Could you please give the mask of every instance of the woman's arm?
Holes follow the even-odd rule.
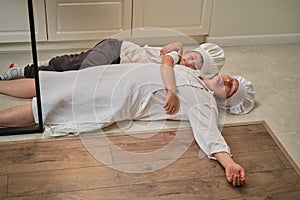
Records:
[[[174,42],[176,43],[171,43],[163,47],[160,52],[160,55],[163,56],[161,64],[161,75],[168,92],[165,103],[163,107],[165,110],[167,115],[168,114],[175,114],[179,107],[179,102],[177,96],[175,77],[173,68],[174,64],[178,63],[179,60],[181,56],[183,49],[183,44],[179,42]]]
[[[175,114],[179,107],[179,102],[177,96],[177,91],[176,87],[175,76],[173,68],[174,64],[174,59],[172,56],[168,55],[164,55],[161,64],[161,75],[166,88],[167,88],[167,92],[168,91],[165,103],[163,106],[166,112],[166,114]]]
[[[243,186],[245,183],[245,171],[239,164],[235,163],[231,156],[226,152],[221,152],[217,153],[214,153],[213,155],[225,169],[226,177],[227,181],[235,186]]]

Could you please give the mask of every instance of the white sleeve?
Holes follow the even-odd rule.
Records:
[[[35,123],[39,123],[38,113],[37,106],[37,99],[35,96],[32,100],[32,110],[34,118]]]
[[[174,61],[174,64],[177,64],[179,60],[178,52],[177,51],[174,51],[170,52],[164,55],[168,55],[172,57]]]
[[[230,149],[227,144],[218,127],[217,118],[218,120],[218,112],[215,106],[209,103],[205,103],[201,102],[203,103],[198,103],[190,106],[190,110],[188,112],[188,116],[192,129],[194,137],[197,143],[204,153],[211,159],[217,159],[211,155],[218,152],[228,152],[230,155]]]

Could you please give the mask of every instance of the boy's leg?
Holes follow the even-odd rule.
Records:
[[[87,50],[89,51],[78,53],[80,54],[73,54],[67,55],[57,56],[47,61],[43,61],[38,63],[38,69],[44,71],[57,71],[59,72],[71,70],[76,70],[80,69],[82,63],[88,55],[91,50]],[[21,67],[15,64],[11,64],[6,72],[0,74],[0,80],[11,80],[21,78],[33,78],[35,77],[34,66],[33,64],[29,64],[25,67]]]
[[[7,70],[7,71],[1,74],[0,75],[0,80],[9,80],[21,78],[24,78],[24,68],[22,68],[19,66],[15,64],[10,64],[10,65]]]
[[[90,67],[103,65],[114,64],[119,64],[120,60],[121,48],[123,41],[116,39],[110,38],[105,40],[104,40],[99,43],[92,48],[88,53],[86,57],[82,62],[79,69],[82,69]]]
[[[71,70],[78,70],[80,67],[82,62],[87,56],[89,52],[90,51],[85,51],[87,52],[82,52],[79,54],[73,54],[67,55],[57,56],[51,59],[46,63],[49,65],[38,66],[38,69],[42,71],[54,71],[61,72]],[[28,65],[24,68],[24,76],[27,78],[34,78],[35,76],[34,69],[34,65],[32,64]]]
[[[0,127],[12,127],[27,126],[34,125],[35,123],[33,114],[32,109],[32,104],[30,103],[28,104],[27,104],[15,107],[0,111]]]
[[[113,64],[120,63],[120,53],[122,42],[121,40],[109,38],[101,41],[93,47],[93,48],[79,54],[74,54],[68,55],[58,56],[50,60],[48,68],[51,68],[52,71],[59,71],[78,70],[86,68],[91,67],[102,65]],[[47,70],[47,69],[39,67],[40,70]]]
[[[24,77],[27,78],[34,78],[35,76],[34,65],[32,64],[28,64],[27,66],[23,68],[24,70]],[[46,60],[48,61],[39,61],[38,64],[38,68],[39,70],[52,71],[56,71],[50,66],[49,65],[49,61],[51,60]]]
[[[52,71],[61,72],[71,70],[79,70],[81,66],[82,63],[88,55],[91,50],[87,50],[89,51],[82,52],[78,54],[67,54],[65,55],[57,56],[47,61],[47,65],[39,65],[38,69],[42,71]],[[28,65],[24,68],[24,76],[27,78],[34,78],[35,76],[34,70],[34,66],[35,65],[32,64]]]
[[[36,96],[35,84],[35,80],[33,79],[18,79],[16,80],[8,80],[0,81],[0,94],[4,94],[9,95],[14,97],[23,98],[31,98]]]
[[[20,67],[19,65],[12,63],[4,73],[0,74],[0,80],[12,80],[22,78],[34,78],[34,66],[33,64],[29,64],[25,67]],[[39,63],[38,61],[38,66],[42,68],[47,67],[49,63],[49,61],[40,61]]]
[[[64,55],[55,57],[45,63],[49,65],[39,66],[39,70],[50,71],[57,71],[59,72],[71,70],[77,70],[95,66],[111,64],[116,64],[120,63],[120,53],[122,41],[117,39],[113,39],[109,38],[111,39],[106,39],[101,41],[91,49],[84,52],[78,54]],[[34,78],[34,64],[30,64],[23,68],[19,68],[22,69],[22,73],[20,77],[6,78],[2,78],[2,80],[14,79],[23,77],[28,78]],[[0,77],[1,79],[1,74]]]

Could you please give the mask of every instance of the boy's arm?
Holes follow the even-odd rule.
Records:
[[[162,56],[167,54],[168,53],[173,52],[171,51],[175,51],[177,52],[179,56],[181,56],[183,51],[183,44],[179,42],[175,42],[164,46],[160,51],[160,55]]]
[[[168,91],[165,103],[163,106],[166,112],[166,114],[175,114],[179,107],[179,102],[177,96],[177,92],[175,78],[174,69],[173,71],[174,63],[174,59],[172,56],[168,55],[164,55],[161,64],[161,75],[166,88],[167,88],[167,92]]]

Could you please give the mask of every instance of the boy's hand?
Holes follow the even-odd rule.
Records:
[[[170,91],[168,91],[168,92],[165,103],[163,106],[164,110],[165,108],[166,114],[172,115],[170,114],[175,114],[177,111],[179,107],[179,103],[178,99],[176,95]]]
[[[177,51],[179,56],[183,55],[182,54],[183,48],[183,44],[179,42],[174,42],[176,43],[173,43],[166,45],[161,49],[160,54],[161,56],[173,51]]]

